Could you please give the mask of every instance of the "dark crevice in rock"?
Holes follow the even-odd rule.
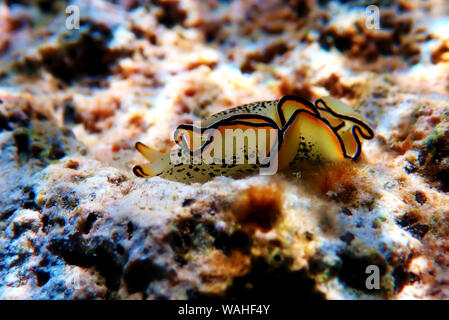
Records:
[[[256,258],[252,263],[250,271],[244,276],[235,278],[232,285],[226,291],[225,298],[236,299],[268,299],[272,298],[279,299],[288,299],[311,300],[324,299],[323,294],[316,290],[314,280],[309,278],[305,270],[290,270],[291,261],[285,258],[284,262],[276,266],[268,263],[263,258]]]
[[[95,257],[93,251],[78,234],[76,234],[68,238],[56,239],[52,240],[49,247],[49,251],[58,256],[62,257],[67,264],[88,268],[95,266]]]
[[[1,111],[0,114],[0,132],[2,132],[4,130],[11,130],[13,129],[9,126],[8,119]]]
[[[406,268],[402,265],[399,266],[393,270],[392,275],[394,278],[394,289],[395,293],[397,293],[401,292],[401,291],[405,285],[411,284],[419,280],[417,276],[410,272],[408,272]]]
[[[88,242],[82,238],[80,234],[75,234],[67,238],[53,239],[48,248],[50,252],[64,259],[67,264],[88,268],[94,267],[105,279],[105,283],[109,290],[115,291],[119,289],[120,285],[123,267],[123,258],[117,255],[117,245],[111,241],[106,239],[96,238]]]
[[[164,278],[165,273],[164,269],[156,264],[152,261],[148,259],[145,260],[140,260],[132,261],[127,267],[125,271],[124,277],[124,281],[126,285],[127,289],[129,293],[144,292],[147,288],[149,284],[153,281]]]
[[[117,244],[116,250],[118,254],[123,255],[125,254],[125,250],[123,246],[119,244]]]
[[[108,240],[102,240],[95,248],[94,250],[96,258],[95,264],[97,269],[100,273],[106,280],[106,285],[110,290],[114,291],[118,290],[120,286],[123,267],[123,263],[120,257],[116,255],[117,249],[117,245]]]
[[[252,239],[248,235],[248,234],[242,231],[237,230],[231,234],[223,232],[218,232],[215,236],[214,246],[218,249],[222,250],[226,254],[230,254],[234,250],[239,250],[245,253],[249,253],[252,243]]]
[[[159,18],[159,22],[165,26],[170,28],[178,24],[181,26],[187,17],[187,13],[184,9],[180,7],[180,3],[176,2],[164,1],[156,0],[155,3],[162,8],[163,12],[162,16]]]
[[[430,229],[430,227],[429,226],[424,224],[418,223],[418,219],[411,213],[405,213],[397,223],[405,230],[411,233],[413,237],[417,238],[418,240],[422,240],[423,238],[427,233]]]
[[[26,231],[30,229],[32,225],[31,223],[18,223],[14,222],[12,227],[13,237],[12,239],[16,239],[17,238]]]
[[[281,55],[288,51],[289,48],[287,44],[283,42],[276,42],[269,45],[264,49],[259,51],[255,51],[247,55],[246,59],[242,64],[240,68],[242,72],[246,73],[250,73],[254,71],[257,63],[262,63],[267,64],[271,62],[276,56]]]
[[[35,202],[35,198],[36,196],[32,186],[25,186],[22,190],[23,196],[21,200],[22,202],[22,207],[26,209],[34,210],[38,211],[42,208]]]
[[[53,226],[54,226],[54,221],[51,219],[50,219],[49,215],[44,214],[41,219],[42,229],[42,230],[44,233],[48,233],[50,228]]]
[[[445,192],[449,192],[449,170],[445,170],[438,172],[435,176],[437,180],[441,182],[442,186],[442,190]]]
[[[449,156],[449,145],[447,137],[448,136],[446,128],[442,133],[436,133],[436,131],[428,137],[426,142],[419,152],[418,161],[419,166],[418,168],[419,172],[425,176],[429,181],[435,184],[438,188],[444,192],[449,192],[449,168],[448,164]]]
[[[58,160],[64,157],[66,154],[64,150],[64,146],[61,144],[55,142],[51,144],[49,151],[48,158],[51,160]]]
[[[18,130],[13,134],[15,144],[17,148],[17,152],[18,156],[27,159],[29,154],[30,148],[30,141],[27,132],[23,132]]]
[[[346,207],[342,207],[342,212],[344,215],[351,216],[353,215],[351,211],[351,210]]]
[[[182,203],[182,206],[185,207],[189,206],[195,202],[195,199],[184,199]]]
[[[310,9],[307,1],[298,1],[292,0],[294,1],[288,1],[288,4],[292,11],[293,10],[294,11],[296,15],[299,19],[302,18],[307,17],[310,11]]]
[[[418,220],[417,219],[413,214],[409,213],[405,213],[398,222],[399,225],[404,228],[416,223],[417,223]]]
[[[81,123],[81,117],[76,108],[74,107],[73,102],[69,101],[68,101],[64,104],[63,111],[63,115],[64,123],[68,125],[71,125]]]
[[[175,258],[182,267],[186,262],[183,256],[189,251],[196,248],[195,243],[198,243],[204,236],[204,230],[201,230],[201,224],[199,220],[193,219],[181,219],[177,221],[175,225],[177,227],[173,231],[168,234],[167,239],[168,242],[175,254]]]
[[[353,288],[367,293],[373,294],[380,293],[378,289],[368,289],[366,285],[366,280],[369,275],[366,272],[367,267],[371,265],[378,266],[380,274],[380,280],[386,274],[387,268],[387,263],[383,257],[379,254],[375,254],[363,256],[355,256],[354,253],[344,251],[340,256],[341,262],[341,268],[339,271],[339,279],[349,286]]]
[[[98,218],[98,214],[94,212],[90,212],[86,220],[81,224],[80,231],[85,234],[87,234],[90,232],[93,225]]]
[[[340,238],[341,240],[349,245],[350,245],[353,240],[354,240],[355,236],[350,232],[345,232]]]
[[[68,5],[66,5],[67,1],[63,1],[45,0],[37,0],[36,2],[37,6],[42,12],[56,14],[60,12],[60,6],[65,3],[64,8]]]
[[[416,202],[420,204],[421,205],[422,205],[427,202],[427,197],[425,193],[421,191],[417,190],[415,193],[415,198]]]
[[[135,230],[136,229],[133,223],[132,222],[128,222],[127,224],[127,228],[128,240],[132,238],[133,233]]]
[[[230,299],[234,300],[245,299],[296,299],[308,301],[315,300],[322,300],[326,297],[315,288],[315,282],[308,274],[306,270],[290,270],[292,260],[287,258],[280,263],[275,265],[269,263],[261,257],[253,259],[250,271],[245,275],[240,277],[234,278],[232,285],[228,288],[223,296],[215,296],[204,294],[193,289],[187,290],[187,297],[192,300],[205,300]]]
[[[166,239],[175,254],[175,259],[181,267],[187,263],[184,257],[190,250],[199,250],[213,246],[228,255],[234,250],[239,250],[245,253],[249,253],[252,243],[250,236],[243,231],[237,230],[230,234],[224,231],[217,230],[214,223],[210,221],[202,219],[195,219],[190,218],[186,219],[179,219],[175,224],[175,229],[169,233]]]
[[[5,220],[9,218],[9,217],[13,215],[16,210],[16,208],[13,208],[9,207],[5,209],[1,212],[0,219],[1,220]]]
[[[61,6],[62,6],[66,7],[67,1],[68,0],[60,0],[56,1],[52,0],[38,0],[34,1],[24,0],[5,0],[5,4],[9,6],[16,5],[16,4],[29,7],[35,7],[41,11],[41,12],[46,13],[55,14],[59,12]]]
[[[418,240],[422,240],[427,233],[430,229],[430,227],[426,225],[417,223],[415,224],[414,224],[405,228],[405,230],[411,233],[413,237],[417,238]]]
[[[37,285],[39,287],[41,287],[47,283],[49,281],[50,277],[50,273],[45,271],[41,269],[39,269],[35,272]]]

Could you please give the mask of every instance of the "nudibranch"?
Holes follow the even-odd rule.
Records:
[[[137,150],[151,162],[149,164],[134,166],[133,171],[136,176],[143,177],[159,176],[171,180],[185,182],[203,182],[220,175],[238,177],[252,173],[263,168],[272,168],[275,162],[274,172],[295,166],[305,161],[317,163],[333,162],[345,159],[357,160],[361,153],[361,139],[373,139],[374,132],[362,117],[349,106],[332,97],[319,98],[314,104],[305,99],[294,96],[284,96],[280,100],[256,102],[229,109],[212,115],[201,121],[201,127],[190,124],[180,124],[174,132],[174,140],[178,147],[166,153],[160,153],[139,142],[135,143]]]

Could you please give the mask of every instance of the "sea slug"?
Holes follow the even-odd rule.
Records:
[[[238,177],[252,173],[259,169],[262,174],[272,174],[305,161],[320,163],[333,162],[345,159],[357,160],[361,153],[361,138],[370,139],[374,138],[374,132],[366,123],[351,107],[332,97],[327,97],[316,100],[315,104],[297,96],[285,96],[279,100],[256,102],[229,109],[213,115],[201,121],[201,126],[190,124],[180,124],[174,132],[174,140],[179,147],[165,153],[159,153],[139,142],[135,143],[137,150],[151,162],[148,164],[135,166],[132,171],[139,177],[159,176],[171,180],[185,182],[202,182],[221,175]]]

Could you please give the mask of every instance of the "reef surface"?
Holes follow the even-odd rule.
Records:
[[[380,9],[379,28],[368,28],[365,1],[192,1],[53,1],[39,0],[26,5],[21,1],[3,1],[0,10],[0,299],[202,299],[209,298],[370,299],[447,299],[449,295],[449,104],[449,5],[445,0],[419,1],[370,1]],[[145,160],[133,147],[137,140],[162,151],[174,146],[170,135],[179,124],[190,122],[234,106],[256,101],[277,99],[289,93],[313,100],[329,94],[357,108],[375,130],[376,138],[363,144],[363,153],[359,161],[270,176],[252,176],[242,179],[219,177],[205,183],[184,184],[156,178],[143,179],[133,176],[132,166]],[[67,29],[65,9],[71,4],[80,9],[80,28]],[[374,264],[380,271],[380,289],[368,289],[366,268]]]

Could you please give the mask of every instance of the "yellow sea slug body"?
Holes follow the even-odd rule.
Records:
[[[149,160],[150,164],[135,166],[133,170],[136,175],[142,177],[160,176],[170,180],[185,182],[203,182],[220,175],[240,177],[261,169],[272,169],[271,173],[293,166],[304,161],[321,162],[332,162],[347,158],[355,160],[361,155],[361,138],[370,139],[374,137],[374,132],[350,107],[331,97],[320,99],[314,104],[302,98],[293,96],[286,96],[279,100],[258,102],[241,106],[215,114],[201,121],[201,127],[190,124],[180,124],[174,134],[174,140],[179,147],[165,154],[157,152],[139,142],[136,145],[137,150]]]

